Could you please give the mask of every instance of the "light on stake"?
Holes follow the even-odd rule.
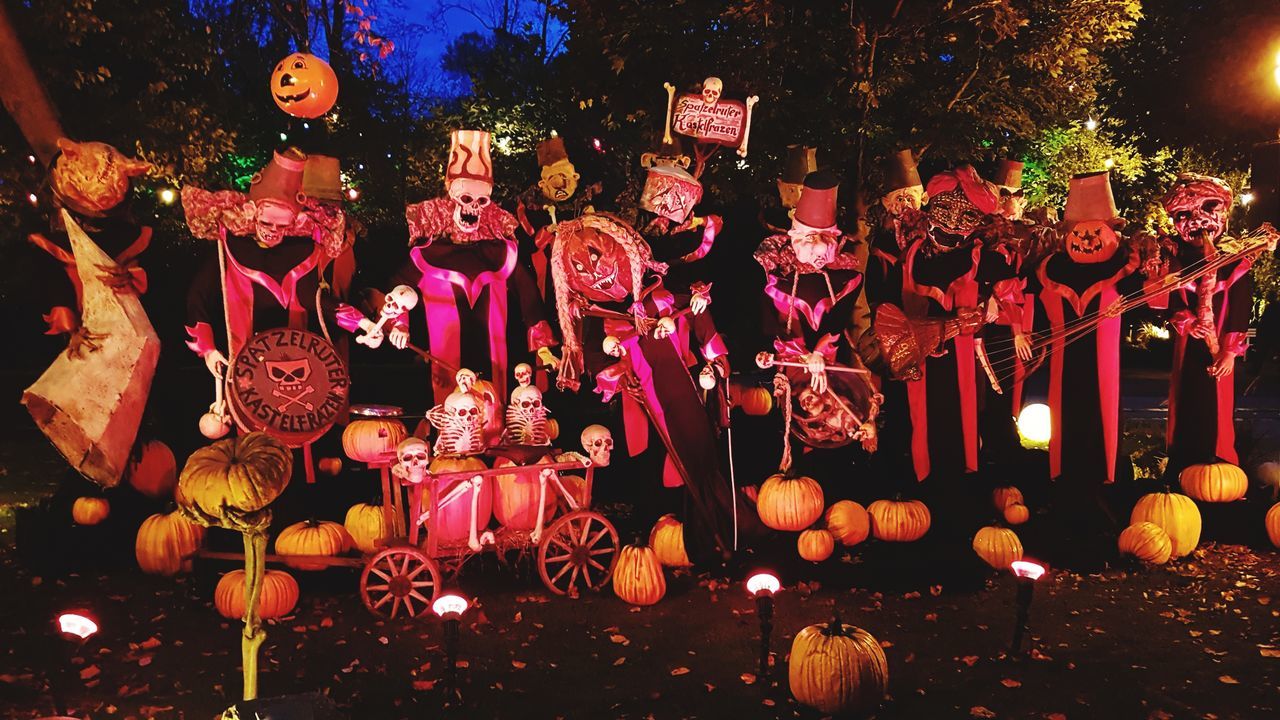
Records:
[[[1017,579],[1017,597],[1015,627],[1010,652],[1011,658],[1018,659],[1022,654],[1023,637],[1028,628],[1029,612],[1034,592],[1035,583],[1046,571],[1045,567],[1034,562],[1023,560],[1018,560],[1011,563],[1011,569]]]
[[[767,679],[769,672],[770,638],[773,625],[772,621],[774,605],[773,596],[780,588],[780,582],[778,578],[770,573],[763,572],[752,575],[747,581],[746,586],[749,593],[754,597],[760,625],[760,654],[758,675],[762,680]]]
[[[446,674],[446,704],[459,694],[457,688],[457,658],[460,630],[461,617],[469,607],[469,601],[461,595],[450,593],[439,597],[432,603],[432,610],[445,621],[445,646],[447,659]]]

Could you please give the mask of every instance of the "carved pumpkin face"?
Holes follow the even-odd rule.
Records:
[[[1118,239],[1114,230],[1105,220],[1088,220],[1075,223],[1067,232],[1065,243],[1069,257],[1075,262],[1085,264],[1105,262],[1113,257],[1118,247]]]
[[[315,118],[329,111],[336,101],[338,90],[337,76],[328,64],[314,55],[302,53],[294,53],[277,64],[271,77],[270,88],[272,96],[278,106],[288,114],[302,118]]]
[[[572,288],[589,300],[599,302],[620,301],[632,294],[632,277],[630,260],[621,244],[611,237],[589,226],[567,237],[566,253],[569,267],[567,268]]]

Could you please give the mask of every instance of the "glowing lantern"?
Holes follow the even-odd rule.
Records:
[[[73,612],[59,614],[57,620],[60,632],[67,635],[71,635],[79,638],[83,641],[99,631],[99,627],[93,619],[84,614]]]
[[[1023,408],[1017,419],[1017,425],[1022,447],[1030,449],[1047,449],[1052,433],[1051,411],[1047,405],[1037,403],[1028,405]]]
[[[335,103],[338,93],[338,81],[335,73],[327,63],[314,55],[303,53],[293,53],[278,63],[271,76],[270,88],[273,99],[283,111],[293,116],[303,118],[316,118],[329,111]]]

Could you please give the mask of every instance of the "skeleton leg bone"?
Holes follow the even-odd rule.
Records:
[[[482,547],[477,535],[478,510],[480,494],[482,488],[483,480],[482,476],[475,476],[472,480],[472,490],[470,524],[470,531],[468,543],[469,548],[474,552],[478,552]]]
[[[554,477],[557,473],[548,469],[544,469],[539,474],[539,492],[537,521],[533,530],[530,534],[530,538],[533,543],[539,543],[543,528],[545,517],[545,502],[547,490],[548,476]]]

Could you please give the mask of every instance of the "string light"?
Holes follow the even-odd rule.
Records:
[[[177,195],[175,191],[171,188],[167,187],[162,189],[158,192],[158,197],[161,203],[169,206],[175,202]]]
[[[281,142],[286,142],[288,139],[287,133],[282,132],[278,134]]]
[[[1098,127],[1098,123],[1093,117],[1089,117],[1085,123],[1085,128],[1089,131],[1095,131]]]
[[[34,206],[38,205],[38,196],[34,193],[29,193],[27,197],[29,203]]]
[[[1113,158],[1108,158],[1103,161],[1104,168],[1109,169],[1113,168],[1115,166],[1115,162]]]
[[[360,195],[360,191],[356,188],[353,187],[348,189],[346,193],[349,200],[354,201],[359,199]]]
[[[1239,198],[1241,206],[1248,207],[1256,198],[1255,194],[1251,191],[1243,192]]]

